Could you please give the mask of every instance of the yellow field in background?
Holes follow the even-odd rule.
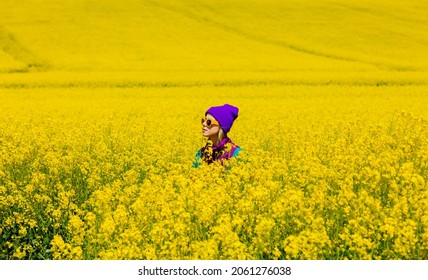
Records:
[[[0,259],[428,259],[428,5],[417,1],[305,1],[101,1],[5,0],[0,5]],[[228,136],[243,149],[239,157],[231,161],[228,169],[214,165],[192,168],[195,153],[204,143],[200,129],[200,118],[208,107],[226,103],[240,107],[239,116]]]

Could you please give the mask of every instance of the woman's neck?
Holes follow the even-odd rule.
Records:
[[[219,138],[217,135],[213,135],[215,136],[211,136],[209,137],[214,146],[219,144],[221,140]]]
[[[226,136],[224,136],[224,137],[220,139],[216,134],[215,136],[211,136],[210,139],[213,144],[213,146],[216,146],[220,144],[222,140],[226,138]]]

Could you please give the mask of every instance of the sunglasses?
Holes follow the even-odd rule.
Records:
[[[201,119],[201,122],[203,126],[205,122],[207,126],[209,128],[210,128],[215,125],[219,126],[219,124],[216,120],[205,118],[207,117],[205,117]]]

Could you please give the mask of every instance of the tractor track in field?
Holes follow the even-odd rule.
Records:
[[[10,69],[2,72],[13,73],[20,72],[45,71],[49,68],[46,62],[39,58],[30,51],[18,41],[12,33],[8,32],[5,28],[0,26],[0,51],[2,51],[10,56],[15,60],[23,63],[27,66],[17,69]]]
[[[165,4],[158,3],[150,0],[145,0],[145,3],[156,7],[161,8],[180,15],[193,20],[199,23],[209,25],[225,32],[240,36],[253,41],[265,44],[272,45],[298,52],[319,57],[354,63],[359,63],[377,67],[377,68],[382,69],[400,71],[412,71],[419,70],[409,66],[398,65],[390,63],[386,63],[348,56],[341,55],[320,51],[291,43],[281,40],[272,39],[243,30],[217,21],[211,18],[201,16],[186,9],[175,7]]]
[[[336,80],[312,81],[307,81],[280,79],[272,80],[255,79],[251,80],[217,81],[177,82],[171,81],[147,82],[143,81],[125,82],[104,82],[88,81],[86,82],[72,81],[53,83],[38,83],[14,82],[0,82],[0,89],[37,89],[54,88],[58,89],[69,88],[90,88],[94,89],[107,88],[129,89],[136,88],[174,88],[217,87],[241,87],[256,86],[260,87],[267,86],[308,86],[312,87],[325,86],[341,86],[364,87],[388,87],[427,86],[428,82],[420,80],[418,81],[413,81],[375,80],[346,81],[338,79]]]

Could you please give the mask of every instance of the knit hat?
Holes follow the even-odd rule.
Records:
[[[221,106],[215,106],[210,108],[206,111],[205,115],[209,114],[213,115],[215,119],[219,122],[221,127],[226,134],[229,132],[235,119],[238,117],[238,113],[239,109],[229,104],[225,104]]]

